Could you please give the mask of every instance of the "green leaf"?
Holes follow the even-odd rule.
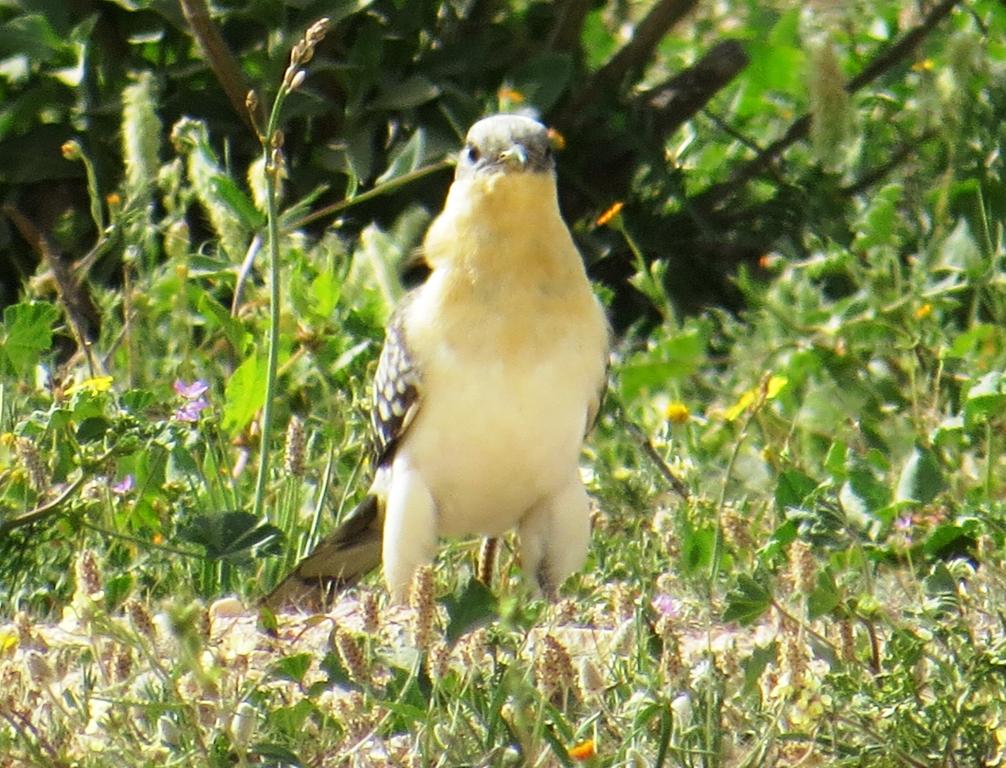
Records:
[[[744,679],[743,690],[746,695],[756,691],[761,676],[770,663],[775,662],[777,654],[777,642],[772,642],[768,646],[762,647],[756,646],[749,657],[741,664],[744,672]]]
[[[726,595],[727,605],[722,617],[723,621],[736,621],[743,625],[751,624],[767,611],[771,605],[772,597],[769,590],[749,575],[743,574],[738,576],[736,586]]]
[[[426,136],[424,128],[418,128],[413,133],[409,140],[395,152],[387,168],[375,181],[375,186],[382,184],[416,170],[423,165],[425,159]]]
[[[818,573],[816,584],[807,599],[808,619],[813,620],[829,613],[835,609],[841,601],[841,594],[830,572],[825,570]]]
[[[111,426],[111,424],[104,416],[92,416],[81,421],[76,430],[76,438],[82,443],[93,442],[103,438]]]
[[[225,401],[223,409],[223,427],[233,434],[241,431],[252,420],[259,409],[263,406],[265,397],[267,365],[265,359],[254,353],[232,373],[225,387]]]
[[[265,222],[265,217],[256,207],[249,197],[244,193],[230,177],[218,174],[213,176],[210,181],[213,191],[224,204],[240,221],[246,230],[253,230],[262,227]]]
[[[448,644],[452,644],[468,631],[496,619],[499,615],[499,609],[496,597],[488,587],[476,578],[472,577],[456,592],[441,601],[448,614],[448,625],[445,633]]]
[[[310,292],[313,303],[310,307],[310,311],[320,318],[330,319],[339,301],[341,290],[341,284],[337,279],[334,271],[324,268],[311,283]]]
[[[198,515],[191,523],[180,530],[179,535],[182,540],[205,547],[207,558],[214,560],[226,559],[231,562],[240,563],[247,561],[255,549],[264,554],[278,554],[282,547],[283,534],[281,530],[270,524],[260,524],[258,519],[249,513],[241,511],[230,511],[226,512]]]
[[[270,669],[270,673],[274,678],[289,680],[298,684],[302,682],[311,665],[313,658],[313,654],[307,653],[300,653],[287,656],[279,660],[272,665]]]
[[[802,505],[807,497],[819,486],[812,478],[797,470],[789,469],[780,473],[775,490],[775,500],[778,509],[783,510],[790,506],[797,507]]]
[[[314,703],[307,699],[302,699],[295,704],[285,707],[278,707],[270,710],[267,718],[269,727],[278,730],[291,737],[302,736],[305,722],[316,710]]]
[[[2,335],[0,339],[0,349],[16,374],[24,376],[38,361],[41,354],[52,347],[52,328],[61,315],[54,305],[43,302],[28,302],[10,306],[4,309]]]
[[[355,682],[343,664],[339,656],[336,652],[328,652],[320,663],[320,669],[326,673],[327,677],[327,683],[330,685],[337,685],[344,688],[360,689],[360,683]]]
[[[241,322],[235,319],[228,309],[202,288],[196,287],[198,298],[196,302],[196,307],[200,315],[207,319],[212,326],[218,327],[223,331],[233,350],[239,354],[244,353],[245,343],[249,336]]]
[[[1002,411],[1003,407],[1006,402],[1006,384],[1000,371],[992,371],[979,378],[968,390],[964,409],[967,422],[972,423],[978,416],[991,417]]]
[[[898,205],[904,192],[901,184],[893,183],[885,186],[871,196],[870,205],[859,224],[859,229],[852,248],[862,250],[881,245],[896,245],[897,239]]]
[[[924,504],[930,502],[945,486],[943,475],[936,457],[930,449],[917,445],[902,469],[895,495],[895,502],[914,501]]]
[[[853,458],[847,465],[847,479],[842,490],[842,502],[847,503],[851,499],[856,507],[856,511],[861,514],[875,515],[881,509],[890,504],[891,496],[889,488],[877,475],[873,467],[861,459]]]
[[[716,535],[715,529],[705,528],[696,529],[689,526],[683,531],[681,545],[681,556],[680,565],[686,574],[691,575],[708,569],[712,561],[713,552]]]
[[[547,52],[533,57],[513,72],[510,77],[511,86],[520,93],[541,112],[548,112],[557,102],[567,89],[574,73],[573,59],[566,53]]]
[[[380,95],[371,102],[370,107],[376,110],[398,111],[414,108],[437,98],[441,92],[441,88],[423,75],[415,75],[402,81],[391,85],[383,89]]]
[[[953,524],[943,524],[936,527],[927,538],[923,546],[923,550],[927,555],[934,556],[938,556],[946,549],[966,535],[964,529],[957,525]]]
[[[265,760],[261,764],[289,766],[296,768],[301,768],[306,765],[299,757],[299,756],[282,745],[265,742],[253,744],[248,751],[249,755],[260,757]],[[257,764],[261,761],[251,761]]]
[[[125,391],[119,398],[120,405],[123,409],[135,414],[142,414],[145,410],[153,405],[161,403],[161,400],[152,391],[141,389],[134,389]]]
[[[704,359],[706,342],[704,333],[699,328],[690,328],[670,337],[654,349],[634,356],[620,367],[618,379],[623,399],[627,402],[633,401],[643,391],[650,393],[665,390],[672,381],[685,378],[696,372]]]

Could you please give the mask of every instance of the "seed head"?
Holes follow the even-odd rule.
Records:
[[[542,645],[537,657],[535,665],[538,688],[545,697],[550,700],[558,694],[563,693],[571,687],[575,679],[572,661],[568,651],[559,640],[549,633],[542,638]]]
[[[808,595],[813,591],[816,575],[816,564],[814,560],[812,547],[807,541],[797,540],[790,545],[790,579],[796,593],[800,595]]]
[[[413,611],[413,630],[415,646],[421,650],[427,650],[429,646],[435,613],[434,602],[434,594],[433,571],[431,565],[424,565],[416,570],[412,582],[410,596],[410,605]]]
[[[101,576],[96,557],[90,549],[84,549],[78,557],[76,566],[77,578],[77,587],[90,597],[102,592]]]
[[[49,471],[34,442],[27,438],[22,437],[17,440],[16,447],[16,452],[26,471],[30,485],[36,493],[41,493],[49,487],[50,481]]]
[[[156,640],[156,629],[151,616],[145,605],[138,600],[134,598],[127,601],[125,607],[126,612],[135,630],[141,635],[150,640]]]
[[[363,682],[368,679],[366,659],[361,644],[356,637],[340,628],[335,631],[335,645],[342,663],[352,679],[358,682]]]
[[[304,475],[305,435],[302,420],[296,416],[292,416],[287,426],[284,464],[286,472],[292,477],[299,478]]]

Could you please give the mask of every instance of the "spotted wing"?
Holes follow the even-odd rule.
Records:
[[[420,378],[409,352],[402,322],[403,313],[400,309],[392,318],[388,326],[373,386],[373,399],[371,417],[375,445],[376,467],[391,460],[398,442],[413,420],[418,410]]]

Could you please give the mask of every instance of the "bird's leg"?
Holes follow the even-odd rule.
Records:
[[[435,553],[437,537],[436,507],[430,492],[418,472],[400,457],[395,460],[392,470],[383,533],[383,563],[385,580],[393,601],[400,603],[406,600],[414,572],[419,566],[432,560]]]
[[[494,568],[499,545],[499,539],[492,537],[487,537],[483,539],[479,552],[477,566],[477,579],[487,587],[491,588]]]
[[[521,560],[525,573],[533,575],[539,587],[545,595],[551,598],[565,579],[583,565],[588,548],[590,535],[589,500],[577,469],[568,482],[555,493],[544,498],[528,511],[519,526]]]

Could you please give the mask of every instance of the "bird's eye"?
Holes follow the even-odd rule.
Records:
[[[544,154],[544,158],[547,160],[551,160],[554,156],[554,151],[551,145],[547,145]]]
[[[467,145],[464,151],[465,158],[468,162],[473,164],[478,162],[481,156],[480,152],[474,145]]]

